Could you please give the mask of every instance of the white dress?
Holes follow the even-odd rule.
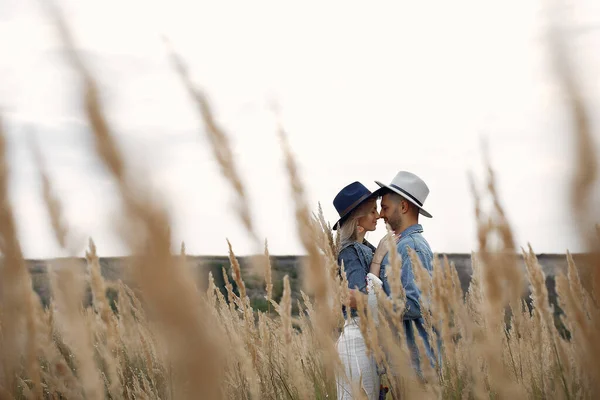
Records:
[[[376,400],[379,398],[380,382],[380,377],[377,370],[376,362],[373,356],[367,356],[367,347],[363,336],[360,330],[358,317],[349,317],[346,321],[342,332],[337,342],[337,350],[345,371],[345,376],[338,376],[336,381],[337,383],[337,400],[348,400],[353,399],[352,392],[352,382],[359,384],[360,389],[363,390],[369,400]],[[377,304],[375,295],[372,288],[373,284],[381,285],[379,278],[369,273],[367,286],[368,298],[368,303],[377,322]]]

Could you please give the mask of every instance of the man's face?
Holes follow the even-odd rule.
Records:
[[[387,194],[382,197],[381,203],[381,207],[380,218],[383,218],[386,223],[390,225],[393,230],[395,231],[400,228],[402,220],[402,201],[396,196],[389,194]]]

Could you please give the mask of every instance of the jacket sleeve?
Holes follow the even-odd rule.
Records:
[[[421,313],[419,301],[420,301],[420,292],[416,284],[414,274],[412,262],[407,248],[411,248],[415,251],[415,247],[409,242],[407,243],[403,243],[402,246],[398,246],[398,251],[401,256],[402,262],[401,281],[406,293],[406,307],[404,319],[417,319],[421,317]],[[417,250],[417,255],[420,255]]]
[[[367,285],[366,278],[367,273],[366,268],[359,256],[357,251],[354,247],[350,246],[340,252],[339,259],[339,264],[343,261],[348,283],[349,289],[357,289],[366,294],[367,293],[366,286]]]

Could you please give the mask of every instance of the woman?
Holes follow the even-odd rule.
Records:
[[[340,239],[340,248],[338,256],[338,264],[343,263],[349,286],[351,290],[350,313],[343,306],[343,313],[346,320],[344,327],[337,344],[338,353],[345,369],[346,375],[338,378],[337,387],[338,399],[352,399],[352,383],[358,383],[367,396],[368,400],[376,400],[379,394],[380,382],[375,359],[367,356],[366,345],[358,324],[358,315],[356,311],[356,296],[361,292],[367,295],[367,276],[371,270],[378,272],[380,263],[386,252],[385,242],[381,241],[377,249],[368,242],[365,238],[366,233],[375,230],[379,216],[376,203],[377,197],[359,182],[354,182],[342,189],[335,198],[333,203],[340,217],[333,229],[338,231]]]

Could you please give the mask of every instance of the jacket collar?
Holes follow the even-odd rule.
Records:
[[[400,233],[399,237],[401,238],[416,233],[421,233],[423,232],[423,228],[421,224],[413,224]]]

